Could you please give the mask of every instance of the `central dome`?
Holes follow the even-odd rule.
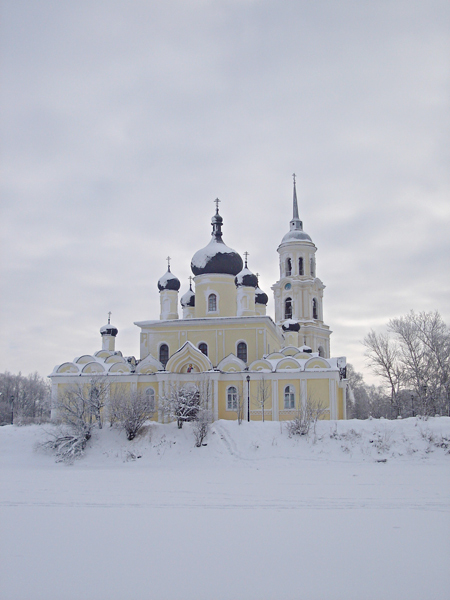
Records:
[[[223,221],[216,207],[216,212],[212,219],[211,223],[213,227],[212,238],[208,245],[195,253],[191,262],[191,268],[194,275],[211,274],[228,274],[236,276],[243,269],[243,261],[239,254],[234,250],[225,245],[222,239],[222,233],[221,229]]]

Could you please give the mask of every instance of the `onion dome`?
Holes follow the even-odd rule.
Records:
[[[118,329],[110,323],[110,312],[108,318],[108,323],[100,328],[100,332],[102,336],[106,336],[106,335],[114,337],[116,337],[118,333]]]
[[[181,298],[180,302],[182,307],[195,307],[195,294],[192,289],[191,284],[189,288],[189,289]]]
[[[181,284],[179,280],[170,270],[170,264],[167,271],[158,281],[157,285],[160,292],[164,290],[170,290],[179,291]]]
[[[211,274],[225,274],[236,275],[243,269],[243,261],[239,254],[234,250],[225,245],[222,239],[222,233],[221,229],[223,222],[223,218],[219,215],[218,206],[219,200],[216,200],[217,204],[216,208],[216,212],[212,219],[211,223],[213,228],[212,234],[212,239],[206,247],[196,252],[193,257],[191,263],[191,269],[194,275]]]
[[[284,331],[289,331],[298,332],[300,329],[300,323],[291,319],[287,319],[289,320],[284,321],[282,325],[283,332]]]
[[[295,174],[294,176],[293,206],[293,217],[290,223],[290,231],[282,238],[281,244],[298,241],[307,241],[312,242],[311,237],[307,233],[303,231],[303,222],[299,219],[298,206],[296,187]]]
[[[235,285],[238,287],[244,286],[258,288],[258,280],[257,276],[252,273],[248,268],[247,263],[248,252],[245,252],[245,264],[243,269],[239,272],[235,278]]]
[[[267,305],[268,301],[268,297],[266,293],[261,290],[258,285],[255,290],[255,303],[258,304]]]

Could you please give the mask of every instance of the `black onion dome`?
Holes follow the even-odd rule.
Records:
[[[159,279],[157,284],[159,291],[167,290],[171,290],[178,291],[180,288],[181,284],[178,278],[171,272],[169,267],[167,272]]]
[[[106,335],[110,335],[111,336],[116,337],[118,333],[118,329],[114,326],[109,323],[108,324],[103,326],[100,328],[100,332],[102,336]]]
[[[282,329],[285,331],[291,331],[298,332],[300,329],[300,324],[297,322],[290,319],[290,320],[285,321],[282,325]]]
[[[183,308],[184,307],[195,307],[195,294],[192,289],[191,286],[188,291],[182,296],[180,302]]]
[[[258,279],[256,275],[255,275],[245,266],[237,275],[235,278],[235,283],[237,287],[243,286],[258,288]]]
[[[268,301],[268,295],[264,292],[258,287],[255,290],[255,303],[265,305],[267,305]]]
[[[222,233],[221,229],[223,220],[219,213],[217,208],[211,222],[213,227],[212,238],[208,245],[195,253],[191,262],[191,269],[194,275],[211,274],[225,274],[236,275],[243,269],[243,261],[239,254],[234,250],[225,245],[222,239]]]

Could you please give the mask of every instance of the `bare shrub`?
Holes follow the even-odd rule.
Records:
[[[321,402],[317,402],[308,397],[306,403],[304,404],[300,402],[298,408],[296,417],[292,420],[286,423],[286,427],[289,437],[296,435],[303,435],[307,436],[312,428],[315,434],[317,421],[328,411]]]
[[[127,393],[117,393],[111,401],[111,405],[110,410],[113,410],[115,422],[125,431],[128,440],[133,440],[144,425],[153,416],[155,409],[153,401],[145,394],[138,392],[131,392]]]
[[[201,447],[205,438],[206,438],[212,418],[211,412],[208,408],[201,407],[198,411],[196,418],[193,424],[193,429],[196,447]]]
[[[197,385],[190,385],[178,387],[174,385],[170,389],[168,393],[160,397],[160,405],[164,413],[172,420],[176,420],[178,428],[181,429],[184,422],[194,421],[200,408],[200,391]]]

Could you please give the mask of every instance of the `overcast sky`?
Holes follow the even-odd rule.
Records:
[[[49,374],[55,365],[101,348],[99,329],[106,321],[109,310],[119,331],[116,347],[126,355],[139,355],[139,331],[133,321],[159,318],[158,278],[166,271],[166,255],[172,256],[172,269],[187,290],[191,256],[209,242],[215,197],[220,197],[225,243],[240,252],[249,251],[249,267],[260,274],[260,286],[270,297],[269,314],[273,315],[271,286],[279,278],[277,246],[289,228],[292,208],[292,172],[297,174],[300,217],[317,247],[317,274],[325,284],[324,315],[332,330],[332,355],[343,355],[369,378],[360,341],[372,327],[380,331],[390,318],[415,310],[438,310],[450,324],[450,233],[449,120],[450,5],[447,0],[263,1],[253,0],[94,0],[60,1],[2,0],[1,127],[2,173],[1,371]]]

